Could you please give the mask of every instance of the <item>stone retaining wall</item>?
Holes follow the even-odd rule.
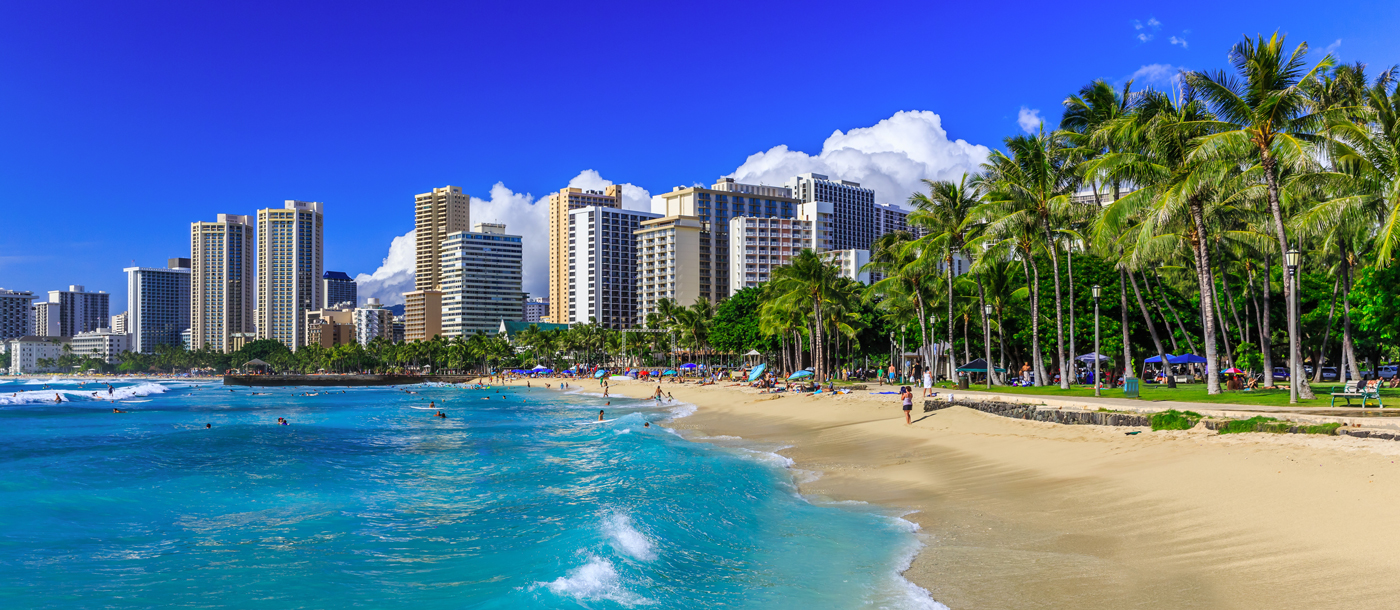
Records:
[[[926,400],[924,404],[924,411],[929,412],[953,406],[960,406],[1000,416],[1012,418],[1072,425],[1093,425],[1147,427],[1151,425],[1150,416],[1145,415],[1105,412],[1077,411],[1066,411],[1058,409],[1039,408],[1031,405],[962,399],[954,399],[953,402]]]

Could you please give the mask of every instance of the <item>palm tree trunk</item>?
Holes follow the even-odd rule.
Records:
[[[1276,384],[1273,377],[1272,354],[1272,347],[1270,338],[1271,330],[1270,302],[1271,292],[1271,266],[1270,257],[1266,252],[1263,256],[1263,280],[1261,293],[1262,297],[1262,304],[1260,308],[1261,318],[1259,326],[1260,346],[1262,360],[1264,387],[1272,387]]]
[[[1290,373],[1290,382],[1297,386],[1297,397],[1302,400],[1313,400],[1315,396],[1309,384],[1299,382],[1292,377],[1301,377],[1302,363],[1301,338],[1297,331],[1299,327],[1299,314],[1294,296],[1296,292],[1295,277],[1285,276],[1283,295],[1287,305],[1288,317],[1289,357],[1293,367]],[[1280,202],[1276,160],[1267,149],[1262,151],[1262,160],[1267,186],[1269,206],[1281,255],[1289,251],[1288,240]]]
[[[1171,321],[1166,316],[1160,305],[1157,294],[1153,292],[1151,284],[1145,271],[1143,272],[1144,282],[1143,287],[1149,292],[1149,296],[1153,306],[1152,308],[1163,321],[1164,329],[1172,346],[1172,353],[1180,354],[1179,347],[1175,334],[1171,326]]]
[[[996,311],[998,323],[998,328],[999,354],[1000,366],[1003,370],[1004,374],[1009,374],[1009,370],[1007,366],[1005,341],[1003,319],[1001,308],[999,306]],[[998,378],[1005,384],[1005,378],[999,376]]]
[[[1360,372],[1351,331],[1351,325],[1349,299],[1349,293],[1352,288],[1354,279],[1353,273],[1354,267],[1344,252],[1343,261],[1343,290],[1342,294],[1343,308],[1343,354],[1354,380],[1361,380]]]
[[[974,278],[976,282],[978,290],[978,310],[981,316],[984,334],[983,338],[984,348],[984,361],[986,364],[986,373],[991,380],[1000,385],[1001,381],[1000,377],[995,374],[995,367],[992,361],[990,340],[991,341],[989,318],[986,309],[986,303],[984,287],[979,274],[974,273]]]
[[[1031,253],[1029,248],[1026,248],[1026,256],[1022,262],[1026,269],[1031,291],[1030,316],[1032,325],[1032,351],[1033,371],[1035,378],[1034,385],[1038,387],[1045,385],[1045,374],[1039,334],[1039,322],[1040,314],[1038,306],[1039,296],[1038,268]]]
[[[1133,272],[1129,271],[1128,278],[1131,284],[1142,315],[1150,333],[1151,337],[1160,359],[1162,368],[1169,388],[1176,388],[1174,377],[1170,373],[1170,366],[1162,343],[1142,297]]]
[[[925,356],[925,366],[932,362],[932,353],[928,339],[928,326],[927,315],[921,291],[916,281],[914,288],[919,315],[919,321],[921,332],[921,344],[923,347],[922,352]],[[898,357],[902,360],[904,358],[903,349]]]
[[[1160,276],[1154,271],[1153,277],[1157,284],[1159,293],[1168,310],[1171,312],[1179,330],[1180,330],[1187,342],[1191,353],[1200,353],[1191,334],[1186,330],[1182,321],[1178,313],[1170,302],[1163,284],[1160,280]]]
[[[1129,308],[1127,296],[1127,282],[1125,269],[1119,268],[1120,280],[1120,326],[1122,334],[1122,344],[1124,352],[1123,378],[1134,377],[1134,359],[1132,353],[1128,312]]]
[[[1047,241],[1047,248],[1051,254],[1055,296],[1055,315],[1057,342],[1056,347],[1056,365],[1060,372],[1060,387],[1065,390],[1069,390],[1069,374],[1064,353],[1065,346],[1063,312],[1063,302],[1058,263],[1058,250],[1050,230],[1048,219],[1043,219],[1042,223]]]
[[[970,351],[968,336],[968,328],[970,321],[968,316],[963,316],[963,326],[965,362],[970,362]],[[957,367],[952,367],[955,372]]]
[[[947,281],[947,293],[948,297],[947,308],[948,321],[947,325],[948,333],[948,348],[947,352],[948,364],[947,368],[950,381],[953,377],[956,369],[955,353],[953,344],[954,338],[953,301],[954,297],[953,288],[953,260],[950,255],[947,260],[947,267],[946,271]]]
[[[1070,313],[1068,323],[1068,350],[1069,362],[1073,368],[1074,359],[1078,356],[1075,346],[1075,307],[1073,269],[1073,243],[1068,241],[1066,252],[1067,259],[1068,301],[1070,305]]]
[[[1219,255],[1219,248],[1217,243],[1217,257],[1220,261],[1221,268],[1221,285],[1224,292],[1225,300],[1231,313],[1236,326],[1239,338],[1239,343],[1243,343],[1247,341],[1246,332],[1235,304],[1233,296],[1228,280],[1229,275],[1224,268],[1224,258]]]
[[[1340,283],[1340,279],[1334,281],[1334,286],[1330,303],[1328,319],[1326,330],[1318,347],[1313,353],[1313,360],[1315,364],[1312,382],[1317,383],[1321,382],[1323,358],[1324,358],[1335,318],[1337,299]]]
[[[1219,292],[1214,291],[1216,287],[1212,277],[1211,287],[1213,291],[1212,298],[1215,311],[1216,318],[1220,323],[1221,332],[1219,333],[1226,352],[1227,359],[1233,364],[1235,360],[1229,336],[1229,328],[1220,306]],[[1222,274],[1224,273],[1222,268]]]

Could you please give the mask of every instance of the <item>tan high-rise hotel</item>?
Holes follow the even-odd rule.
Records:
[[[255,253],[255,216],[218,214],[215,222],[195,222],[191,224],[191,300],[191,349],[196,350],[207,347],[225,353],[234,351],[230,338],[234,333],[253,333],[256,277],[254,273]]]
[[[442,332],[441,306],[442,292],[441,248],[448,234],[470,230],[470,196],[463,193],[461,188],[449,185],[415,196],[415,290],[405,294],[405,341],[427,340]]]
[[[550,301],[547,322],[566,323],[570,322],[569,275],[569,211],[589,206],[622,208],[622,185],[608,185],[603,192],[582,190],[571,186],[549,196],[549,217],[550,221],[549,236],[549,283]]]

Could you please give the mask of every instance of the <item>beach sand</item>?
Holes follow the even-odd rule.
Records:
[[[791,447],[780,452],[820,477],[801,484],[801,491],[813,498],[878,503],[920,525],[926,545],[904,575],[951,608],[1172,608],[1392,608],[1400,606],[1400,480],[1400,442],[1342,437],[1254,434],[1220,435],[1204,430],[1123,434],[1132,428],[1061,425],[1004,418],[957,407],[925,414],[916,406],[914,426],[906,426],[895,396],[860,391],[842,396],[771,395],[744,388],[665,383],[662,390],[699,407],[694,415],[668,424],[704,435],[725,435]],[[656,383],[613,381],[612,393],[648,397]]]

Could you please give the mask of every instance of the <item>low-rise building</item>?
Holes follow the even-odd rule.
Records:
[[[306,319],[305,326],[307,330],[305,345],[318,345],[325,348],[355,343],[354,309],[344,308],[342,309],[321,309],[309,310],[305,313]]]
[[[46,337],[26,336],[8,340],[8,351],[10,355],[10,366],[9,370],[11,375],[20,375],[53,372],[59,371],[55,365],[41,366],[39,360],[51,360],[55,361],[63,355],[63,346],[67,343],[59,337]]]
[[[536,323],[541,322],[544,317],[548,316],[549,306],[549,296],[543,297],[535,297],[527,298],[524,303],[521,320],[530,323]]]
[[[100,359],[109,364],[116,364],[120,362],[120,353],[130,350],[130,334],[116,332],[112,329],[103,328],[95,331],[80,333],[73,338],[70,343],[73,354],[83,357],[92,357]]]

